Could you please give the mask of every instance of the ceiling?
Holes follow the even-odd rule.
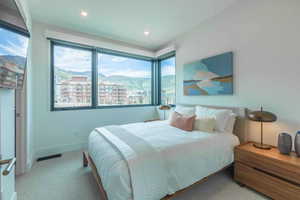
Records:
[[[151,50],[156,50],[164,46],[173,40],[178,36],[192,29],[198,25],[203,21],[211,17],[216,15],[237,0],[126,0],[82,0],[78,1],[70,0],[27,0],[28,2],[30,11],[34,20],[66,28],[73,30],[87,33],[125,42],[129,44],[136,45]],[[88,12],[88,17],[83,17],[79,15],[82,10]],[[144,36],[144,31],[150,31],[150,36]]]

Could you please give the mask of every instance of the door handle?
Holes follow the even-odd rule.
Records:
[[[9,175],[9,174],[11,171],[16,162],[16,158],[11,158],[13,159],[4,160],[0,160],[0,166],[8,164],[7,165],[7,166],[3,171],[2,173],[4,177],[5,176]]]

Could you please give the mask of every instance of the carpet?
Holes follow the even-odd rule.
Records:
[[[92,174],[89,168],[82,168],[82,152],[70,152],[68,153],[64,153],[62,157],[35,163],[31,171],[16,178],[16,189],[18,196],[18,200],[99,200],[99,194]],[[197,185],[173,199],[175,200],[263,200],[270,199],[245,187],[241,187],[233,181],[229,171],[225,171],[215,175],[208,179],[208,181],[200,185]]]

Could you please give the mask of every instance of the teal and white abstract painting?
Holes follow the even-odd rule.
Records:
[[[233,52],[229,52],[222,54],[207,58],[191,63],[185,64],[184,67],[184,82],[183,80],[184,88],[184,95],[190,96],[197,95],[229,95],[233,94]]]

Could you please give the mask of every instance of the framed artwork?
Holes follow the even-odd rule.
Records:
[[[184,87],[184,95],[188,96],[205,95],[233,95],[233,52],[228,52],[226,53],[207,58],[191,63],[185,64],[183,69],[184,73],[184,77],[183,81]]]

